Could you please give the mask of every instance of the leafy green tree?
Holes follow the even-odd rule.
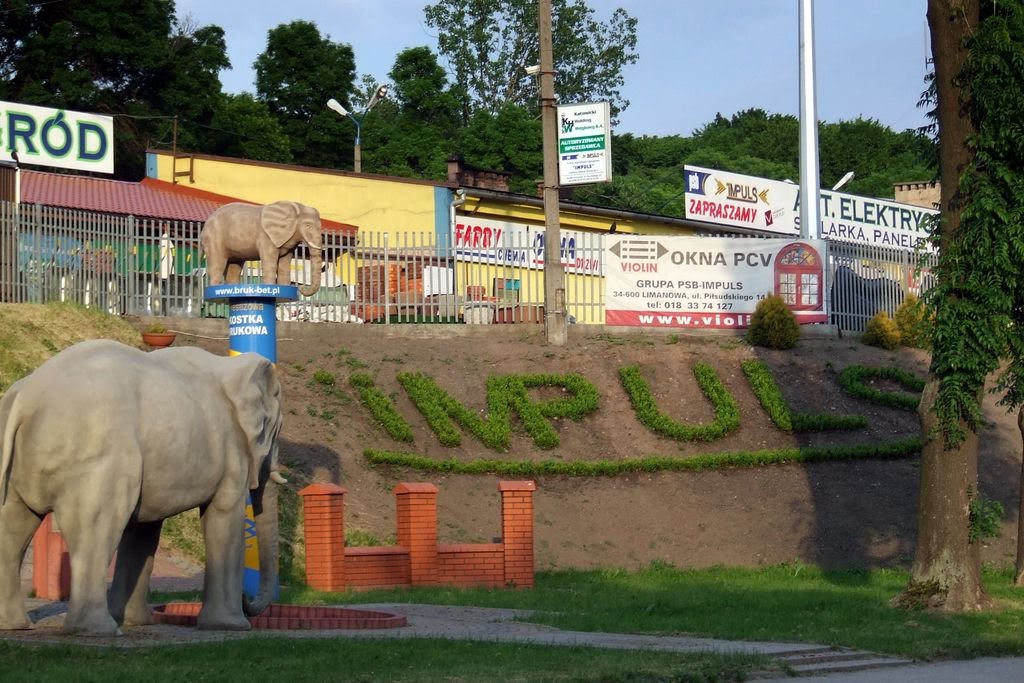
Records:
[[[919,412],[927,442],[922,452],[917,540],[909,585],[900,598],[903,603],[925,604],[949,611],[976,610],[990,602],[980,581],[980,528],[991,515],[978,491],[978,432],[981,426],[981,402],[987,378],[1008,358],[1008,369],[999,379],[1003,403],[1012,409],[1024,403],[1024,194],[1019,180],[1024,176],[1024,138],[1020,133],[1020,111],[1024,103],[1024,88],[1019,69],[1024,60],[1024,6],[1019,2],[996,2],[992,0],[928,0],[928,16],[934,60],[939,144],[942,219],[932,237],[939,248],[936,285],[927,297],[934,314],[930,376],[922,397]]]
[[[0,93],[5,99],[43,106],[60,107],[115,116],[115,176],[125,179],[137,179],[144,174],[144,150],[151,144],[173,144],[173,117],[178,116],[180,136],[190,145],[202,145],[202,133],[189,122],[206,123],[212,115],[222,89],[217,73],[228,65],[222,30],[214,26],[198,28],[177,22],[172,0],[95,0],[88,2],[25,3],[18,0],[12,3],[0,29]]]
[[[385,174],[441,180],[447,177],[447,158],[452,154],[459,131],[458,99],[451,91],[444,71],[440,66],[435,55],[426,47],[409,48],[399,54],[389,75],[394,84],[388,98],[393,110],[387,115],[387,124],[374,127],[377,143],[373,148],[372,153],[375,171]]]
[[[460,95],[463,121],[467,123],[479,109],[496,115],[505,104],[513,103],[537,112],[539,88],[536,78],[527,74],[523,68],[539,63],[538,26],[538,5],[536,0],[440,0],[425,8],[426,24],[438,31],[439,54],[447,61]],[[607,23],[599,22],[584,0],[552,0],[552,34],[556,72],[556,89],[562,102],[609,101],[613,122],[630,103],[621,96],[620,88],[624,85],[623,68],[637,61],[636,46],[637,20],[618,8]]]
[[[574,200],[622,209],[683,217],[683,166],[687,164],[719,169],[777,180],[798,178],[799,149],[798,145],[799,123],[794,116],[770,114],[760,109],[749,109],[727,117],[720,115],[688,137],[674,136],[637,138],[629,134],[613,136],[613,180],[610,184],[574,188],[572,195]],[[842,190],[869,196],[892,197],[896,182],[932,179],[936,173],[930,164],[936,146],[922,131],[895,132],[874,121],[858,119],[854,121],[820,124],[822,170],[820,182],[825,187],[831,186],[848,170],[854,170],[857,176]]]
[[[681,168],[667,171],[657,172],[646,169],[638,169],[628,174],[614,175],[611,183],[607,183],[579,186],[572,191],[572,199],[578,203],[613,208],[628,211],[674,217],[681,217],[684,212],[684,199],[682,187],[678,179],[682,174]]]
[[[155,79],[160,85],[151,98],[149,104],[153,111],[172,113],[178,120],[176,145],[179,150],[207,150],[208,128],[224,100],[218,71],[229,67],[223,30],[220,26],[193,27],[187,19],[165,45],[164,58],[156,68]]]
[[[229,157],[284,163],[292,163],[290,143],[276,118],[272,116],[265,103],[258,101],[248,92],[237,95],[224,95],[214,115],[206,134],[206,152]]]
[[[351,103],[355,79],[355,60],[351,45],[334,43],[327,37],[323,36],[315,24],[307,21],[295,21],[269,30],[266,50],[257,57],[255,64],[257,97],[267,105],[290,141],[292,155],[296,163],[317,167],[334,168],[350,168],[355,131],[354,123],[326,108],[326,101],[336,98],[351,111],[360,109]]]
[[[761,109],[754,108],[737,113],[727,119],[719,113],[714,120],[693,133],[693,148],[686,163],[777,179],[796,178],[799,166],[799,123],[796,117],[788,115],[769,114]]]
[[[935,172],[930,165],[932,144],[925,134],[913,130],[896,133],[876,120],[859,118],[853,120],[819,124],[819,138],[822,186],[830,187],[848,171],[855,171],[855,178],[843,187],[842,191],[877,197],[892,197],[896,182],[932,180]]]
[[[462,133],[457,150],[471,163],[479,167],[511,173],[510,189],[518,193],[536,195],[536,183],[543,175],[542,135],[539,120],[523,107],[511,103],[503,105],[495,114],[481,110],[476,113]]]
[[[6,0],[2,5],[2,21],[0,21],[0,99],[9,100],[8,88],[16,72],[24,38],[30,33],[31,13],[28,0]]]
[[[414,116],[426,125],[433,126],[449,134],[455,132],[459,124],[457,99],[450,89],[444,70],[439,64],[435,55],[426,47],[409,48],[398,55],[389,75],[393,82],[393,97],[399,107],[399,113],[404,116]]]

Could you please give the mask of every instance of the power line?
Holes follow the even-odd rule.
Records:
[[[16,12],[21,12],[27,10],[61,2],[65,2],[68,0],[46,0],[33,4],[28,4],[23,8],[15,8],[0,10],[0,14],[10,14]]]

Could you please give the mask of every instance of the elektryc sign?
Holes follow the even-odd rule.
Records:
[[[686,166],[684,171],[686,212],[687,218],[723,226],[739,227],[794,236],[800,236],[799,212],[800,194],[798,185],[756,177],[697,167]],[[883,199],[877,199],[830,191],[820,190],[820,224],[817,235],[811,230],[809,235],[835,241],[859,243],[912,251],[926,245],[930,227],[938,215],[937,211]]]
[[[19,163],[105,173],[114,173],[113,117],[0,101],[0,160],[13,161],[12,152],[17,152]]]

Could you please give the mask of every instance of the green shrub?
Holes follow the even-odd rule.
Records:
[[[788,349],[794,347],[800,335],[799,325],[794,314],[779,295],[768,295],[758,303],[752,318],[746,337],[748,342],[752,345],[778,349]]]
[[[774,380],[768,367],[762,360],[746,360],[741,363],[742,369],[747,378],[754,393],[774,424],[781,430],[787,432],[816,432],[834,430],[853,430],[865,428],[867,424],[866,418],[859,415],[846,415],[793,413]]]
[[[896,324],[889,316],[885,310],[878,312],[867,324],[864,333],[861,337],[861,341],[865,344],[882,348],[891,351],[900,345],[900,332]]]
[[[768,367],[762,360],[745,360],[741,362],[741,367],[748,380],[754,393],[774,424],[781,430],[787,432],[793,432],[792,414]]]
[[[657,434],[682,441],[713,441],[725,436],[738,428],[740,423],[740,414],[738,405],[712,367],[703,363],[696,363],[692,369],[701,391],[714,407],[715,421],[699,425],[690,425],[676,422],[660,411],[647,382],[642,375],[638,365],[627,366],[619,369],[619,377],[639,421]]]
[[[313,373],[312,381],[317,384],[325,386],[334,386],[336,381],[334,375],[327,371],[322,369],[318,369]]]
[[[374,379],[368,373],[358,372],[352,374],[349,378],[349,384],[357,389],[364,404],[379,423],[392,438],[398,441],[411,442],[414,437],[410,427],[399,413],[393,402],[382,392],[375,387]]]
[[[883,405],[908,410],[916,410],[920,401],[920,394],[924,389],[925,381],[907,371],[894,367],[867,367],[860,365],[852,365],[842,370],[838,376],[838,381],[843,391],[851,396],[868,400]],[[868,385],[876,379],[888,380],[902,385],[906,392],[883,391]]]
[[[909,292],[897,310],[894,316],[894,321],[900,336],[900,341],[903,345],[914,348],[926,348],[930,347],[929,338],[929,321],[926,315],[925,307],[916,295]]]
[[[551,374],[491,376],[487,380],[487,408],[483,415],[452,397],[430,377],[421,373],[400,373],[397,378],[442,445],[452,447],[461,445],[461,435],[454,423],[459,424],[493,450],[504,451],[509,447],[511,431],[511,414],[517,413],[526,431],[538,447],[551,450],[559,445],[558,435],[549,418],[565,418],[579,420],[598,408],[599,395],[595,386],[578,374],[555,375]],[[562,387],[568,396],[542,401],[533,401],[528,392],[529,388],[547,386]]]

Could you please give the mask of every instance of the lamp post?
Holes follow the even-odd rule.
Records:
[[[816,105],[813,9],[813,0],[799,0],[799,25],[800,135],[800,227],[802,239],[819,237],[820,231],[819,204],[820,199],[819,176],[819,158]]]
[[[328,100],[327,107],[342,116],[346,116],[353,121],[356,127],[356,133],[354,147],[354,173],[361,173],[361,127],[362,121],[370,110],[377,104],[386,97],[388,89],[387,85],[380,85],[376,90],[358,117],[348,110],[336,100],[332,98]]]

